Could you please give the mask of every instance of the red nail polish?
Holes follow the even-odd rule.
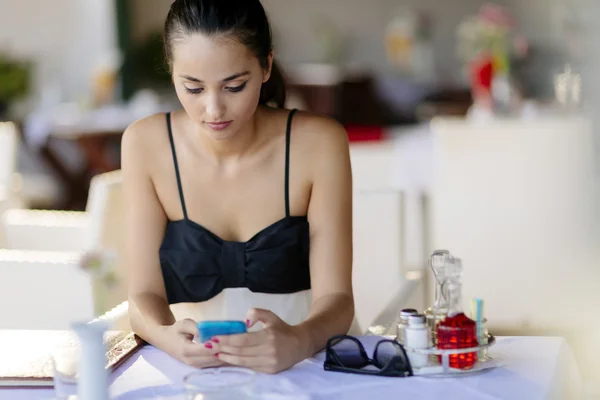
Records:
[[[205,347],[209,349],[213,349],[211,348],[213,347],[211,343],[207,342],[206,344],[205,342]]]
[[[214,356],[218,358],[219,357],[219,353],[215,353]]]
[[[215,343],[219,343],[219,340],[216,338],[212,338],[211,341]]]
[[[246,321],[246,326],[249,327],[250,323],[250,321],[251,320],[247,319],[246,319],[245,323]]]

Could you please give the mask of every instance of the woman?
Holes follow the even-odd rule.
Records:
[[[172,113],[155,115],[132,124],[125,133],[122,144],[122,163],[127,210],[130,322],[135,332],[145,340],[187,364],[202,368],[231,364],[271,373],[286,369],[322,349],[330,336],[348,332],[354,313],[351,279],[352,245],[351,171],[347,135],[342,126],[329,119],[283,109],[285,92],[282,76],[274,65],[270,27],[260,0],[175,0],[165,22],[165,47],[174,85],[183,110]],[[242,319],[251,329],[246,334],[216,338],[202,345],[194,341],[197,320]]]

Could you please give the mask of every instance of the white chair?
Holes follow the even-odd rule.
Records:
[[[8,210],[12,208],[12,204],[9,198],[8,197],[8,193],[0,187],[0,217]],[[4,245],[6,241],[4,237],[4,232],[0,228],[0,248]]]
[[[427,287],[426,254],[428,250],[424,232],[426,228],[425,197],[420,193],[421,189],[398,184],[398,153],[392,140],[379,142],[351,143],[350,152],[353,174],[354,198],[353,222],[354,250],[354,266],[355,322],[352,332],[379,332],[383,329],[391,328],[390,334],[394,333],[393,324],[402,308],[413,307],[422,310],[428,305],[426,295]]]
[[[75,252],[56,252],[11,250],[1,249],[0,254],[0,301],[3,305],[0,312],[0,329],[69,329],[72,322],[99,319],[109,320],[112,329],[129,330],[127,315],[127,301],[109,305],[100,303],[98,299],[110,296],[110,289],[101,285],[99,281],[81,268],[83,253]]]
[[[0,253],[0,301],[2,305],[0,315],[0,329],[66,329],[73,320],[89,320],[94,318],[93,282],[90,276],[79,267],[82,254],[75,252],[53,252],[8,250],[2,249]]]
[[[17,144],[18,140],[17,133],[17,129],[14,123],[6,122],[0,124],[0,185],[2,186],[11,187],[14,173],[16,172],[17,150]]]
[[[11,249],[59,251],[81,251],[107,249],[117,251],[122,238],[122,215],[121,174],[119,170],[95,176],[91,182],[86,211],[58,211],[14,209],[6,211],[2,217],[1,226],[5,239],[4,247]]]
[[[5,203],[4,206],[10,208],[21,208],[23,205],[23,200],[21,197],[22,181],[16,169],[17,165],[18,139],[18,133],[16,125],[10,122],[0,122],[0,195]]]
[[[100,251],[113,253],[116,258],[117,285],[109,292],[109,299],[103,312],[127,299],[126,288],[126,276],[124,264],[123,239],[123,205],[121,187],[122,180],[120,170],[97,175],[92,179],[86,211],[76,212],[13,209],[5,212],[0,225],[5,248],[15,250],[27,250],[57,252],[91,252]]]
[[[393,330],[393,324],[402,308],[412,307],[423,310],[425,307],[423,270],[411,270],[407,265],[405,257],[405,233],[403,193],[389,189],[387,190],[359,190],[354,193],[353,204],[353,283],[355,302],[355,325],[354,329],[364,333],[379,327]]]

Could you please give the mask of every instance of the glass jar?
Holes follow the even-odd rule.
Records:
[[[410,316],[418,314],[418,311],[414,309],[403,309],[400,313],[399,321],[397,325],[396,335],[396,339],[400,344],[405,345],[405,330],[408,325]]]
[[[431,254],[429,263],[435,279],[435,296],[433,305],[424,311],[427,325],[431,332],[432,336],[432,340],[435,345],[436,342],[436,328],[437,324],[445,319],[448,308],[448,300],[445,285],[447,279],[448,267],[453,262],[454,258],[448,250],[436,250]]]
[[[452,264],[448,269],[447,280],[445,284],[448,297],[448,310],[446,318],[437,324],[437,345],[438,349],[446,350],[451,349],[464,349],[478,346],[477,329],[476,323],[465,315],[462,309],[462,286],[461,282],[462,270],[462,264],[460,259],[455,258]],[[449,366],[452,368],[463,369],[471,369],[477,361],[478,351],[460,354],[453,354],[449,356]]]
[[[213,400],[246,399],[257,398],[255,383],[256,375],[252,370],[234,367],[220,367],[222,368],[205,369],[190,373],[184,377],[183,384],[186,394],[186,398],[190,400]]]

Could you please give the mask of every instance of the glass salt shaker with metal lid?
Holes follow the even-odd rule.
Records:
[[[408,308],[401,310],[400,314],[399,323],[397,324],[396,337],[396,341],[403,345],[405,344],[405,330],[409,323],[409,316],[418,314],[418,310]]]

